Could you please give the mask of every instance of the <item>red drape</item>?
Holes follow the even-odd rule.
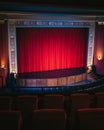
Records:
[[[60,69],[72,68],[85,67],[86,67],[87,55],[88,35],[88,28],[17,28],[17,46],[18,66],[18,72],[20,73],[29,72],[44,71]]]

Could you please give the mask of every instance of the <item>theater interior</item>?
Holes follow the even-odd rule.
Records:
[[[70,1],[66,0],[62,1],[50,0],[26,0],[28,1],[20,0],[1,0],[0,3],[0,130],[8,130],[6,129],[15,130],[71,130],[104,130],[104,59],[104,3],[100,0],[95,1],[91,0],[84,1],[82,0],[77,1],[73,0]]]

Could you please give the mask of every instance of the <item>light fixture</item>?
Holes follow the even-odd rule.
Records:
[[[90,73],[92,70],[92,66],[90,66],[92,65],[88,66],[87,72]]]
[[[4,64],[1,64],[0,68],[5,70],[6,68]]]
[[[103,57],[102,55],[98,55],[97,59],[100,61],[104,58]]]

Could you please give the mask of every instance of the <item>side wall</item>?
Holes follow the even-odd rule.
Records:
[[[103,75],[104,75],[104,25],[99,22],[100,23],[96,23],[95,34],[95,42],[94,57],[94,64],[96,68],[96,73]]]
[[[6,82],[6,80],[5,80],[7,76],[8,72],[8,64],[9,66],[8,61],[9,61],[8,58],[9,57],[8,53],[9,55],[8,50],[8,30],[7,21],[3,21],[1,22],[0,23],[0,76],[1,80],[0,78],[1,83],[0,81],[0,86],[5,86]]]

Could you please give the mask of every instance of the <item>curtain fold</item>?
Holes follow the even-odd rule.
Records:
[[[30,72],[44,71],[61,69],[74,68],[82,67],[86,67],[87,61],[87,56],[88,36],[88,28],[18,28],[16,29],[17,39],[17,51],[18,67],[18,71],[19,73]]]

